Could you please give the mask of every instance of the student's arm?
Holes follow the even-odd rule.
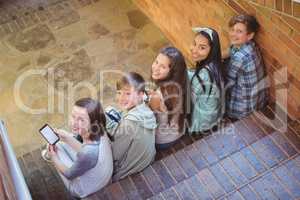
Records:
[[[64,173],[67,169],[68,171],[68,167],[63,164],[59,159],[57,154],[57,150],[55,146],[50,145],[48,151],[52,161],[53,161],[53,163],[56,168],[59,172]]]
[[[77,139],[73,137],[73,134],[61,129],[58,129],[54,131],[59,135],[61,141],[65,142],[67,144],[73,148],[71,149],[73,149],[77,152],[79,152],[82,147],[82,143],[80,143]]]
[[[148,104],[151,109],[151,110],[155,111],[164,112],[166,111],[166,106],[165,106],[161,96],[158,92],[152,91],[150,93],[149,91],[150,100]]]
[[[97,150],[93,149],[87,150],[81,149],[84,151],[80,151],[77,156],[77,158],[74,162],[72,166],[69,168],[64,165],[58,158],[58,156],[53,156],[52,159],[56,168],[68,179],[73,179],[82,175],[87,171],[90,169],[92,169],[97,164],[98,152],[98,148]]]
[[[65,170],[62,172],[64,176],[68,179],[73,179],[82,175],[87,171],[91,169],[96,166],[98,159],[98,154],[99,149],[92,149],[89,151],[80,151],[77,156],[77,158],[73,165],[69,168]]]
[[[225,87],[229,88],[234,85],[236,84],[237,80],[239,75],[243,69],[242,70],[243,65],[243,61],[241,57],[237,56],[233,56],[231,59],[230,64],[229,63],[226,76],[227,80],[227,86]]]

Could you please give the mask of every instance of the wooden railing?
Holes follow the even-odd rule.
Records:
[[[0,199],[7,200],[30,200],[32,199],[20,168],[11,145],[9,141],[6,129],[2,120],[0,120]]]

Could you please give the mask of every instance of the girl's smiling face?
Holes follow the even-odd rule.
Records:
[[[209,42],[207,38],[200,34],[197,34],[196,37],[195,37],[190,49],[193,61],[195,62],[199,62],[206,59],[208,56],[211,49]]]
[[[152,72],[151,76],[153,80],[164,80],[168,75],[170,71],[170,65],[171,63],[169,58],[165,55],[160,53],[156,58],[153,63],[152,66]]]
[[[91,126],[90,123],[90,119],[86,108],[84,108],[77,106],[73,106],[72,112],[71,113],[70,122],[71,128],[73,133],[77,133],[83,137],[84,138],[88,138],[89,136],[89,130]]]

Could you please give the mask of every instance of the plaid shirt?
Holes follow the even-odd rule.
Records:
[[[227,86],[226,84],[227,92],[226,107],[227,113],[229,117],[238,118],[244,117],[249,114],[253,111],[261,108],[266,105],[267,98],[266,81],[263,61],[260,52],[258,48],[252,40],[239,48],[231,47],[230,50],[230,60],[227,69],[226,77],[227,81]]]

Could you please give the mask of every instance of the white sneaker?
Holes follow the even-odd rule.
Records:
[[[43,149],[41,152],[41,156],[46,162],[50,162],[51,164],[52,161],[48,153],[48,150],[47,149]]]

